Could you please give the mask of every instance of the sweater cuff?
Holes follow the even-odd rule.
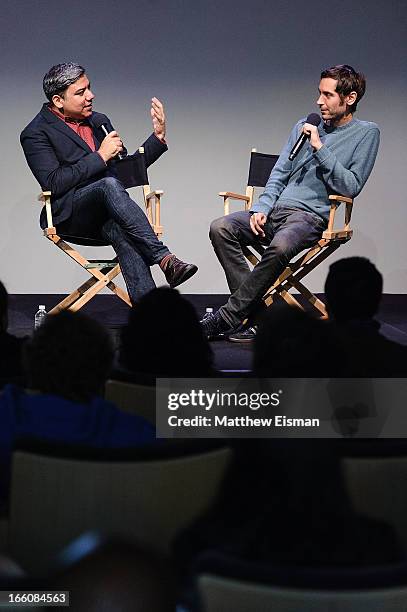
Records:
[[[267,206],[258,202],[254,205],[253,205],[249,212],[252,214],[257,213],[262,213],[266,215],[267,216],[269,215],[271,211],[271,207]]]
[[[324,164],[329,158],[333,155],[329,148],[325,145],[323,145],[319,150],[314,152],[314,156],[320,165]]]

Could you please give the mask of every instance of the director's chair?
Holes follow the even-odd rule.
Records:
[[[292,261],[288,265],[265,294],[263,300],[267,306],[271,305],[277,297],[281,297],[290,305],[304,309],[298,300],[290,292],[291,288],[297,290],[310,305],[326,318],[327,314],[325,304],[318,298],[300,281],[344,243],[351,239],[353,233],[350,227],[353,199],[340,195],[329,195],[330,209],[328,225],[321,238],[315,244]],[[277,155],[259,153],[253,148],[251,154],[246,194],[241,194],[233,192],[220,192],[219,196],[223,197],[224,211],[225,216],[230,213],[230,200],[244,201],[244,207],[247,212],[252,206],[256,187],[264,188],[274,166],[278,159]],[[242,245],[243,254],[254,267],[258,263],[265,249],[261,247],[252,248]],[[337,208],[341,203],[345,203],[344,224],[339,229],[335,229],[335,216]]]
[[[119,275],[121,271],[117,258],[109,259],[88,260],[75,249],[71,244],[87,246],[110,246],[109,242],[102,240],[59,233],[53,223],[51,204],[51,191],[44,191],[38,198],[44,202],[46,208],[47,226],[44,230],[44,235],[60,249],[90,274],[90,278],[48,312],[55,314],[63,310],[77,311],[81,308],[105,287],[109,289],[127,304],[132,306],[128,293],[113,282],[114,278]],[[148,219],[158,237],[162,237],[163,229],[160,223],[160,212],[161,196],[165,193],[161,190],[152,191],[150,188],[144,154],[144,148],[140,147],[138,151],[139,155],[130,156],[116,163],[116,170],[118,177],[126,188],[136,186],[142,187],[144,202]]]

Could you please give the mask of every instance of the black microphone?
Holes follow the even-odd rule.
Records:
[[[116,157],[120,160],[122,160],[126,158],[128,153],[127,154],[127,149],[126,149],[123,144],[123,151],[118,153]],[[109,133],[108,124],[102,123],[100,126],[106,137]]]
[[[309,135],[302,132],[297,141],[291,151],[289,155],[289,161],[293,161],[302,148],[307,139],[309,139]],[[308,123],[315,126],[319,125],[321,121],[321,117],[315,113],[310,113],[306,119],[306,123]]]

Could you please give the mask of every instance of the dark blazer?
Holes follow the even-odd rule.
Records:
[[[50,111],[46,102],[40,111],[32,121],[25,127],[21,134],[20,139],[29,167],[38,181],[43,191],[51,191],[51,199],[54,225],[60,223],[69,218],[72,212],[72,206],[74,193],[77,188],[85,186],[107,176],[115,176],[114,164],[108,163],[107,167],[97,152],[93,152],[83,139],[75,133],[73,129]],[[169,148],[153,134],[143,144],[146,163],[148,167]],[[105,123],[109,132],[114,129],[108,117],[102,113],[93,112],[89,120],[93,133],[97,150],[105,135],[100,126]],[[40,219],[41,228],[46,226],[45,209],[43,208]]]

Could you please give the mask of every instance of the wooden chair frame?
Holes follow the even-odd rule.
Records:
[[[109,260],[104,259],[88,260],[82,255],[69,243],[69,239],[61,237],[53,223],[51,204],[51,191],[45,191],[38,197],[44,203],[46,208],[47,226],[44,230],[44,235],[60,249],[90,274],[91,278],[81,285],[48,312],[52,315],[64,310],[69,310],[74,312],[80,309],[105,287],[109,289],[125,302],[128,306],[132,306],[128,293],[114,283],[113,279],[121,273],[120,266],[116,258]],[[156,235],[160,238],[163,233],[160,216],[161,210],[161,198],[164,192],[160,190],[152,191],[149,184],[142,185],[144,203],[147,217]],[[144,156],[144,147],[139,147],[139,153]],[[103,246],[98,242],[94,246]],[[92,246],[90,240],[88,245]]]
[[[263,300],[267,306],[271,306],[277,296],[292,306],[296,306],[304,310],[299,301],[289,291],[294,288],[322,317],[327,318],[326,305],[302,283],[302,279],[334,252],[340,246],[351,239],[353,232],[350,226],[353,203],[353,199],[342,195],[329,195],[330,207],[328,226],[323,233],[321,239],[291,262],[284,270],[265,294]],[[249,211],[253,203],[255,187],[247,184],[246,195],[232,192],[219,192],[219,196],[223,198],[224,212],[225,216],[230,213],[230,200],[236,200],[244,203],[245,210]],[[338,207],[343,202],[345,206],[344,223],[340,229],[335,229],[336,213]],[[260,260],[259,255],[255,254],[250,248],[244,246],[242,249],[245,256],[254,267]],[[252,153],[257,153],[256,149],[252,149]]]

